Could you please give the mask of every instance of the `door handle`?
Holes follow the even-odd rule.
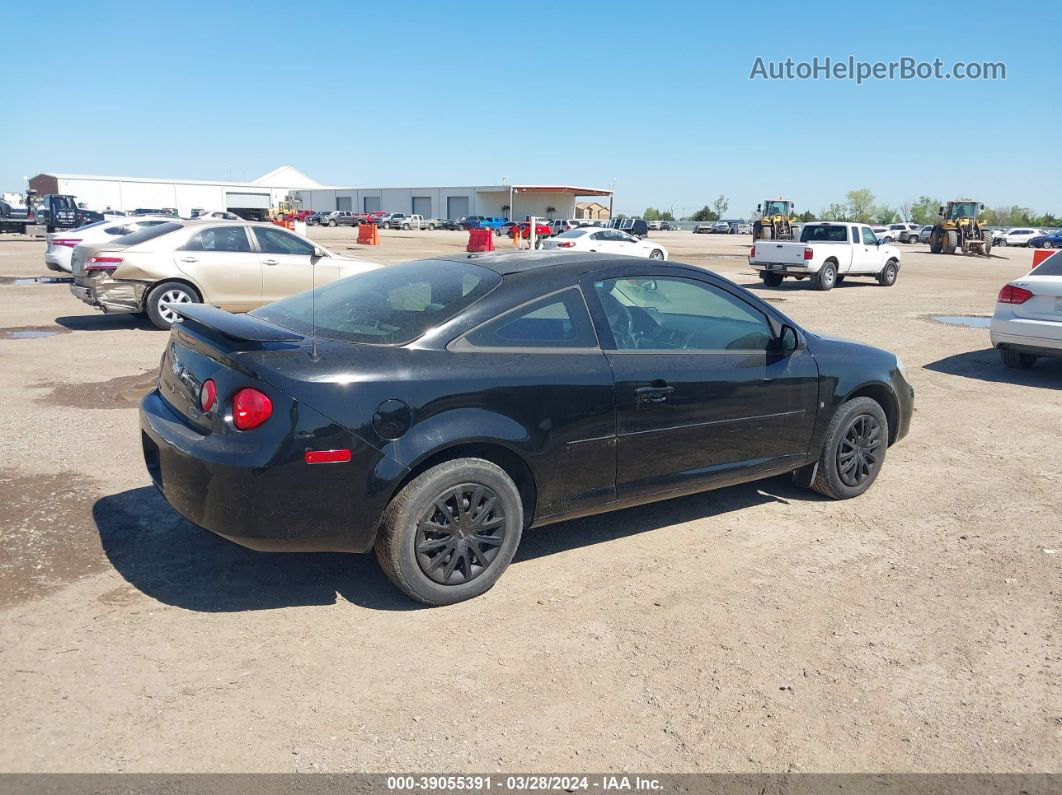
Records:
[[[263,264],[271,266],[274,266],[278,264],[278,261],[274,259],[267,259],[263,261]]]
[[[639,387],[634,390],[637,401],[640,406],[656,403],[661,403],[667,400],[675,391],[673,386],[663,385],[661,386],[647,386]]]
[[[189,262],[189,263],[198,261],[198,258],[193,256],[188,256],[180,258],[182,259],[180,260],[184,262]]]

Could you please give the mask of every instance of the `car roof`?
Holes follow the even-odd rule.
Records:
[[[492,270],[502,276],[538,270],[551,269],[558,273],[566,271],[581,272],[591,265],[621,262],[638,258],[589,252],[560,252],[554,253],[546,251],[526,252],[490,253],[444,256],[437,259],[463,263],[470,263]]]

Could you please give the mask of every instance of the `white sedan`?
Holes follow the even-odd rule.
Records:
[[[45,256],[45,264],[50,270],[72,273],[72,257],[74,249],[81,244],[96,245],[112,239],[126,235],[141,229],[173,221],[172,216],[145,216],[109,218],[77,228],[48,233],[46,237],[47,245]]]
[[[661,260],[669,259],[667,250],[657,242],[649,239],[640,239],[617,229],[604,229],[592,227],[584,227],[570,230],[542,241],[542,250],[554,249],[626,255]]]
[[[990,325],[990,337],[992,346],[1000,351],[1003,362],[1009,367],[1025,369],[1032,366],[1039,356],[1062,358],[1062,250],[1046,259],[1026,275],[1005,285],[999,294],[994,315]]]

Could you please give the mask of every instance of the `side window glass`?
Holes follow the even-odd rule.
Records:
[[[290,255],[312,256],[314,247],[310,244],[278,228],[260,227],[255,226],[253,230],[260,249],[264,253]]]
[[[509,312],[466,336],[463,341],[466,345],[474,347],[511,348],[597,348],[597,340],[581,294],[578,289],[570,289]]]
[[[726,291],[700,281],[670,277],[645,276],[596,282],[595,287],[619,350],[689,351],[766,351],[773,336],[765,315]]]
[[[232,225],[221,227],[203,229],[191,237],[182,250],[216,252],[250,252],[251,248],[243,226]]]

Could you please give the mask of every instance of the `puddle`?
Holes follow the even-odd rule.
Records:
[[[45,383],[33,384],[34,387],[51,388],[51,393],[37,400],[54,405],[78,408],[107,409],[120,409],[137,407],[143,397],[155,387],[157,370],[150,370],[138,374],[122,376],[99,382],[53,383]]]
[[[971,328],[990,328],[991,317],[985,316],[931,316],[931,320],[947,324]]]
[[[52,327],[30,326],[25,327],[20,327],[0,328],[0,339],[34,339],[55,336],[61,334],[69,333],[68,329]]]
[[[43,277],[0,277],[0,284],[10,284],[18,286],[22,286],[42,284],[70,284],[74,280],[73,276],[59,277],[41,276]]]

